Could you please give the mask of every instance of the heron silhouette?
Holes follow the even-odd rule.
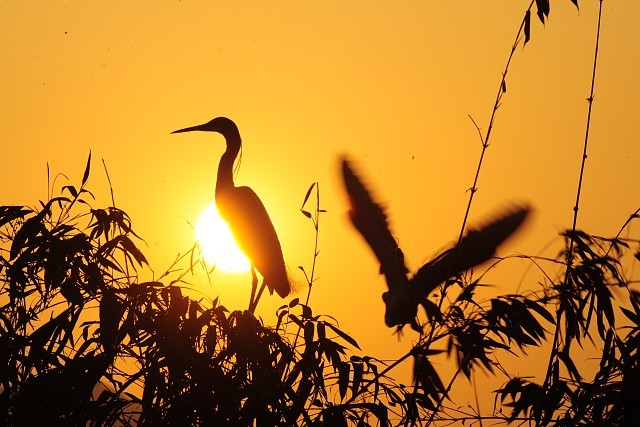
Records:
[[[380,271],[385,277],[389,290],[382,295],[386,306],[385,323],[390,327],[410,324],[414,329],[419,330],[416,319],[418,304],[427,304],[426,298],[440,284],[464,271],[481,264],[494,256],[498,247],[521,226],[530,212],[530,208],[526,206],[515,206],[480,228],[470,230],[461,240],[459,246],[449,248],[421,267],[412,277],[408,277],[408,270],[405,264],[403,253],[391,232],[385,212],[381,206],[373,200],[371,194],[362,181],[355,173],[348,160],[342,159],[343,178],[351,207],[349,214],[351,221],[373,251],[380,264]]]
[[[215,192],[215,203],[221,217],[228,222],[232,234],[239,247],[249,259],[252,265],[263,276],[263,284],[256,297],[255,292],[257,285],[254,279],[249,310],[253,311],[266,285],[271,293],[275,290],[280,297],[284,298],[291,292],[291,284],[288,277],[281,247],[276,231],[264,205],[256,193],[249,187],[235,185],[233,175],[233,166],[242,146],[241,137],[237,126],[233,121],[225,117],[218,117],[206,123],[177,130],[171,133],[179,133],[195,131],[216,132],[222,135],[226,142],[226,149],[219,162]]]

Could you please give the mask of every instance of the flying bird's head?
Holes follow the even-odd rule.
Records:
[[[227,141],[234,140],[240,140],[240,136],[238,128],[233,121],[225,117],[218,117],[204,124],[180,129],[172,132],[172,134],[194,131],[198,131],[217,132],[224,136]]]

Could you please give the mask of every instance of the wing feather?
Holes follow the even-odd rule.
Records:
[[[523,223],[530,213],[530,208],[526,206],[515,206],[479,229],[470,229],[461,241],[457,253],[454,247],[448,249],[420,268],[410,280],[410,286],[413,294],[419,298],[427,297],[439,284],[456,275],[475,266],[482,264],[494,256],[499,245],[512,236]]]
[[[373,199],[370,192],[354,171],[348,160],[343,159],[342,164],[343,177],[350,204],[349,216],[354,226],[366,241],[380,263],[380,270],[385,276],[390,291],[399,286],[406,286],[407,280],[407,269],[404,262],[404,256],[396,240],[391,233],[385,212]]]

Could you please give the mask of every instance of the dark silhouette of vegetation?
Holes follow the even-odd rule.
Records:
[[[357,354],[358,344],[330,317],[314,314],[310,306],[293,299],[278,309],[276,325],[267,325],[248,310],[229,311],[215,301],[194,300],[183,293],[180,285],[188,272],[174,268],[155,282],[140,279],[147,263],[127,213],[113,206],[103,209],[91,207],[91,194],[87,188],[89,162],[80,186],[65,185],[59,194],[35,208],[20,206],[0,206],[0,385],[0,422],[4,425],[72,424],[109,425],[417,425],[455,420],[533,420],[538,425],[577,425],[606,422],[612,425],[633,425],[638,419],[639,379],[640,293],[629,289],[621,261],[639,244],[636,240],[594,237],[580,231],[563,233],[574,261],[564,278],[568,254],[565,250],[555,259],[529,258],[547,277],[540,292],[478,300],[474,293],[483,278],[459,272],[450,282],[447,291],[459,290],[448,306],[425,305],[428,321],[421,325],[421,338],[408,353],[389,366],[371,356]],[[490,414],[456,412],[442,405],[461,372],[468,379],[477,368],[508,378],[496,392],[496,410]],[[560,331],[552,350],[553,373],[546,387],[531,377],[512,377],[500,363],[500,353],[524,354],[526,348],[543,344],[550,326]],[[587,377],[571,355],[586,340],[601,343],[597,374]],[[415,388],[395,384],[389,372],[407,357],[414,360]],[[456,359],[459,371],[445,384],[431,359],[444,351]]]
[[[347,350],[357,348],[356,341],[339,329],[333,318],[314,314],[311,308],[295,299],[279,308],[277,325],[267,326],[249,311],[229,311],[215,301],[208,305],[185,296],[179,284],[182,278],[165,275],[158,281],[140,281],[139,272],[147,264],[127,214],[114,206],[102,210],[90,207],[91,194],[86,188],[89,162],[81,186],[63,186],[62,193],[34,209],[20,206],[0,207],[0,220],[2,244],[0,276],[1,325],[0,422],[4,425],[73,424],[209,425],[336,425],[336,419],[386,424],[391,417],[382,400],[402,400],[404,393],[390,378],[378,375],[380,362],[371,357],[358,357]],[[301,343],[292,346],[292,336],[301,330]],[[376,389],[362,390],[362,383],[373,380]],[[349,396],[358,396],[352,402],[344,403]]]
[[[386,425],[513,424],[566,426],[587,425],[634,426],[640,422],[640,292],[633,289],[625,271],[640,259],[639,240],[619,237],[639,213],[633,213],[614,238],[597,237],[575,228],[585,162],[581,169],[572,228],[563,232],[564,246],[554,258],[522,256],[539,273],[532,291],[483,299],[475,292],[484,285],[483,271],[470,269],[491,255],[503,237],[493,240],[488,249],[465,243],[465,227],[498,107],[506,91],[506,74],[517,45],[530,42],[532,5],[543,24],[550,13],[549,0],[532,0],[527,10],[506,65],[486,135],[481,135],[482,149],[458,241],[453,250],[425,265],[439,265],[438,274],[430,278],[429,269],[417,273],[418,279],[445,282],[438,295],[428,298],[431,285],[416,300],[408,296],[412,316],[404,318],[420,333],[410,351],[388,364],[361,352],[355,339],[342,330],[334,318],[314,313],[308,301],[291,300],[278,309],[276,325],[267,325],[250,310],[229,310],[217,302],[191,298],[182,285],[200,262],[195,246],[156,280],[145,280],[149,266],[128,214],[115,206],[96,208],[88,187],[91,155],[79,186],[65,185],[36,207],[0,206],[0,425],[90,425],[369,426]],[[488,412],[451,400],[454,386],[480,370],[494,375],[501,384],[494,392],[495,408]],[[303,270],[311,290],[317,256],[320,203],[318,186],[312,184],[304,199],[301,212],[313,222],[316,242],[311,272]],[[546,372],[535,372],[535,365],[521,365],[516,376],[501,362],[506,354],[527,358],[526,350],[542,345],[550,360]],[[391,370],[410,358],[414,363],[412,387],[394,382]],[[526,210],[515,211],[487,227],[506,222],[499,236],[508,236],[518,227]],[[458,369],[447,381],[433,360],[441,355],[451,355]],[[318,198],[314,214],[304,208],[314,187]],[[455,269],[456,251],[475,260]],[[423,322],[412,321],[419,303]],[[508,258],[499,258],[488,268],[501,267]],[[398,272],[407,280],[403,262],[397,262]],[[587,121],[583,160],[586,156],[589,126]],[[593,363],[581,362],[587,350]]]

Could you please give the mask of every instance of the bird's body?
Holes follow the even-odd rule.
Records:
[[[237,127],[233,121],[224,117],[218,117],[205,124],[178,130],[172,133],[195,131],[217,132],[224,136],[226,143],[226,149],[219,162],[215,193],[215,203],[221,217],[228,222],[231,231],[237,244],[263,278],[271,293],[275,290],[283,299],[291,292],[291,285],[288,277],[281,247],[276,231],[264,205],[258,196],[251,188],[244,186],[236,187],[233,178],[233,166],[241,148],[241,138]]]

